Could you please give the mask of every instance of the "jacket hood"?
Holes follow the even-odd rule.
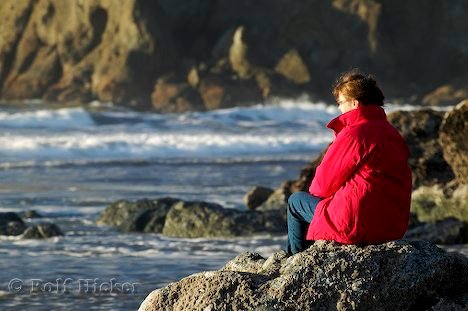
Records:
[[[386,120],[386,115],[384,110],[381,106],[373,105],[369,105],[367,106],[360,106],[357,108],[342,114],[329,122],[327,125],[327,127],[333,130],[336,135],[345,127],[355,124],[362,120]]]

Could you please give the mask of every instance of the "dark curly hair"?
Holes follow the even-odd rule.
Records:
[[[375,79],[371,75],[365,76],[357,69],[353,69],[353,70],[342,73],[336,81],[334,85],[332,93],[337,101],[340,93],[346,98],[358,100],[362,105],[374,105],[383,106],[384,95],[380,88],[379,88]]]

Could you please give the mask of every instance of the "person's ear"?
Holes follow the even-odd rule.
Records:
[[[353,108],[357,108],[359,105],[359,101],[357,99],[353,99],[352,102],[352,106]]]

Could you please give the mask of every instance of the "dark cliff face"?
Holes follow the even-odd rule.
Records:
[[[462,0],[402,1],[312,0],[296,2],[281,0],[238,1],[100,0],[74,1],[48,0],[5,0],[0,7],[2,23],[0,30],[0,96],[5,99],[43,98],[50,101],[67,102],[72,101],[85,102],[95,99],[146,109],[153,107],[160,111],[175,111],[209,109],[256,102],[274,95],[291,96],[306,92],[314,98],[330,100],[330,84],[339,72],[356,67],[375,74],[389,98],[405,98],[428,104],[453,104],[468,96],[468,42],[465,38],[468,27],[468,3]]]

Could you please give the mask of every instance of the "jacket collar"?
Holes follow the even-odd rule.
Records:
[[[370,105],[366,106],[361,106],[357,108],[342,114],[329,122],[326,127],[333,129],[336,135],[345,127],[350,126],[359,122],[363,120],[386,120],[386,115],[384,110],[382,107],[375,105]]]

